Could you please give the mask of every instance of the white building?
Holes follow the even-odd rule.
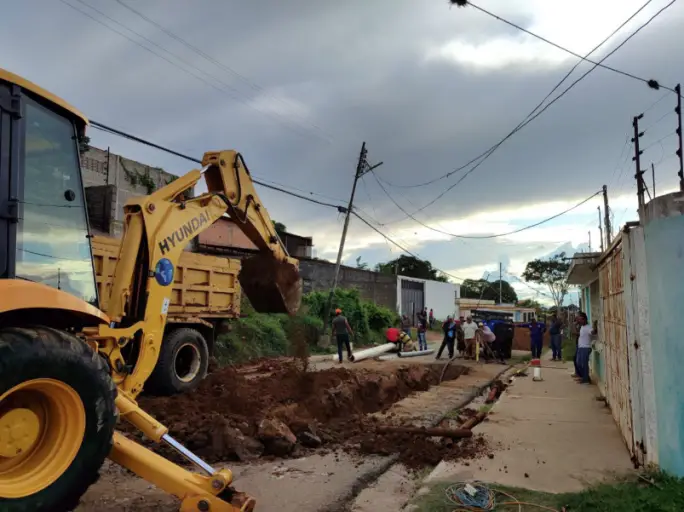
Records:
[[[397,276],[397,310],[400,315],[407,314],[416,324],[416,314],[426,307],[433,310],[434,317],[438,320],[444,320],[448,316],[458,315],[458,309],[456,302],[460,295],[460,285],[452,283],[428,280],[404,276]]]

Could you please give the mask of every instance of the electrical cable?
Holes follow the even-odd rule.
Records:
[[[662,88],[670,91],[675,92],[674,88],[670,88],[662,85],[657,81],[652,79],[646,79],[637,75],[608,66],[600,62],[596,62],[569,49],[563,46],[526,29],[473,3],[468,0],[466,4],[477,10],[506,24],[548,44],[558,49],[587,62],[624,76],[645,83],[655,90]],[[654,0],[649,0],[634,14],[636,15]]]
[[[640,31],[653,21],[656,17],[673,4],[677,0],[673,0],[664,7],[632,33],[614,49],[600,60],[545,106],[541,111],[537,112],[551,95],[562,85],[580,64],[582,60],[575,64],[565,76],[560,80],[537,106],[510,132],[501,140],[479,155],[463,165],[438,178],[423,183],[410,185],[391,185],[400,188],[410,188],[424,186],[448,177],[462,170],[481,159],[483,159],[465,175],[473,171],[509,138],[533,121],[595,69],[618,50]],[[600,48],[646,7],[653,0],[649,0],[602,41],[584,56],[586,58]],[[456,185],[461,182],[463,178],[441,194],[432,202],[423,207],[420,211],[436,201]]]
[[[60,2],[126,39],[136,45],[170,64],[243,105],[264,115],[273,118],[270,114],[252,105],[247,101],[239,96],[239,91],[229,84],[210,74],[141,34],[131,29],[124,24],[117,21],[102,11],[82,0],[74,0],[98,13],[105,18],[118,25],[169,55],[184,65],[189,67],[207,76],[208,80],[184,67],[179,64],[130,37],[76,6],[64,0],[60,0]],[[298,131],[284,121],[279,123],[287,129],[301,136],[305,135],[303,131]],[[275,116],[283,119],[280,114],[274,113]],[[224,87],[220,87],[213,82],[216,82]],[[330,143],[330,139],[323,139]]]
[[[397,207],[410,218],[422,226],[432,231],[436,232],[457,238],[466,239],[491,239],[518,233],[538,226],[561,216],[575,209],[584,204],[594,197],[602,193],[601,189],[579,203],[555,215],[541,221],[525,227],[508,232],[491,235],[476,236],[462,235],[451,233],[432,227],[424,223],[408,212],[393,198],[382,184],[373,173],[379,186]]]
[[[266,89],[243,75],[233,68],[214,58],[165,27],[138,11],[121,0],[114,0],[119,4],[128,10],[157,28],[161,31],[185,46],[189,49],[209,62],[230,73],[255,90],[261,93],[265,96],[280,102],[284,105],[291,108],[295,105],[283,98],[267,93]],[[320,131],[325,133],[321,128],[314,123],[306,121],[302,116],[297,116],[303,121],[316,130]],[[331,135],[326,133],[326,137]]]
[[[509,138],[540,116],[552,105],[561,98],[582,80],[598,67],[595,65],[573,82],[557,96],[531,117],[519,125],[498,143],[475,165],[462,176],[459,180],[444,191],[431,201],[413,213],[414,214],[425,209],[433,204],[465,179],[470,174],[476,170],[480,165],[486,161],[489,156]],[[668,8],[674,4],[677,0],[672,0],[640,26],[610,52],[603,57],[599,62],[603,62],[621,48],[644,28],[650,24],[653,20]]]
[[[426,261],[418,255],[398,243],[389,237],[356,212],[352,211],[351,213],[364,223],[367,226],[377,233],[381,235],[386,240],[409,255],[421,261]],[[454,275],[435,267],[432,267],[437,271],[458,281],[465,281],[465,279]]]
[[[132,141],[137,142],[184,159],[192,162],[201,164],[201,160],[149,141],[103,124],[90,119],[90,125],[95,128],[108,133],[119,136]],[[346,207],[343,206],[321,201],[286,190],[280,187],[268,184],[253,178],[252,181],[256,184],[309,202],[336,209],[342,213],[346,212]]]
[[[544,505],[528,502],[520,501],[512,495],[502,490],[491,487],[484,483],[479,481],[461,482],[448,486],[445,490],[446,498],[450,505],[455,505],[459,508],[454,509],[454,512],[467,511],[492,511],[497,509],[497,506],[518,506],[518,510],[522,511],[522,505],[535,507],[552,512],[559,512],[558,510]],[[497,494],[507,497],[510,501],[497,502]],[[470,489],[474,489],[474,494]]]

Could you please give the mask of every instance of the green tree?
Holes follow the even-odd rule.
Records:
[[[272,222],[275,229],[278,235],[282,237],[285,232],[286,234],[287,230],[287,229],[285,225],[281,223],[274,220]]]
[[[486,300],[493,300],[499,303],[499,280],[489,282],[484,279],[472,280],[474,279],[465,279],[461,285],[461,297]],[[508,281],[501,280],[501,298],[503,303],[516,303],[518,298],[515,290]]]
[[[366,262],[362,262],[361,260],[361,256],[358,256],[356,259],[356,268],[364,270],[366,270],[368,269],[368,265]]]
[[[569,286],[566,280],[566,275],[571,264],[565,260],[565,253],[563,252],[548,259],[538,259],[528,262],[522,276],[525,281],[547,286],[557,307],[560,308],[567,294]]]
[[[431,262],[426,260],[422,260],[412,256],[402,255],[400,257],[385,263],[380,263],[376,265],[375,270],[382,273],[395,275],[395,274],[422,279],[439,281],[443,282],[447,282],[448,278],[440,271],[432,266]]]
[[[521,307],[532,308],[536,308],[534,309],[540,310],[542,307],[541,303],[533,299],[524,299],[517,302],[517,305]]]

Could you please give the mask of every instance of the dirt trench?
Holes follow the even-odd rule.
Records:
[[[347,453],[378,454],[400,453],[410,466],[417,467],[434,464],[447,453],[468,455],[469,451],[480,451],[477,439],[447,446],[421,438],[374,433],[374,426],[378,418],[369,414],[384,411],[413,392],[426,390],[439,382],[442,366],[413,364],[389,365],[380,369],[359,369],[336,368],[313,372],[302,371],[301,366],[291,362],[270,360],[244,368],[224,368],[211,373],[196,391],[184,395],[171,397],[140,397],[140,406],[169,427],[172,436],[209,462],[237,460],[254,460],[258,458],[298,457],[310,450],[325,451],[342,447]],[[468,370],[464,366],[452,366],[443,379],[452,381]],[[183,462],[171,448],[155,445],[154,450],[175,461]],[[125,432],[149,445],[135,429],[123,427]]]

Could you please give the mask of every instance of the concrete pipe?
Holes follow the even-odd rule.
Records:
[[[375,357],[388,352],[397,348],[394,343],[387,343],[382,345],[374,347],[359,351],[353,354],[354,358],[354,362],[358,362],[366,359]]]
[[[435,349],[429,349],[427,350],[418,351],[404,352],[400,352],[398,355],[403,358],[406,357],[412,357],[428,355],[433,353]]]

